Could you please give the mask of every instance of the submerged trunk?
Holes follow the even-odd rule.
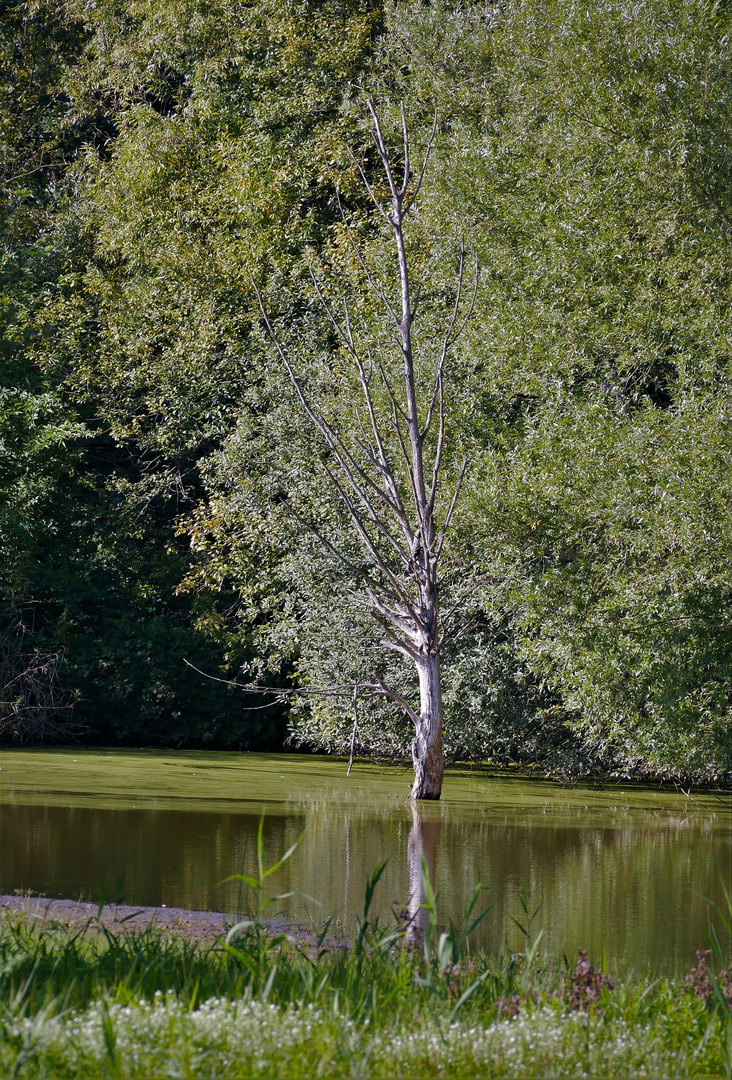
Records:
[[[442,710],[440,660],[438,652],[431,652],[416,663],[420,690],[420,713],[412,746],[412,754],[415,777],[411,793],[412,799],[438,800],[441,795],[444,770],[444,762],[442,742]]]

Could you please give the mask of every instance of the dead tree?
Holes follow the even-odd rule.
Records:
[[[403,170],[398,180],[374,104],[368,101],[375,141],[391,200],[382,204],[359,162],[353,158],[375,207],[391,233],[395,249],[400,301],[394,305],[365,263],[352,235],[353,246],[369,287],[377,294],[394,329],[398,354],[397,379],[390,377],[386,360],[359,346],[347,298],[341,299],[342,312],[329,302],[317,276],[311,271],[317,295],[354,368],[359,388],[361,416],[357,434],[346,433],[318,407],[304,386],[290,353],[274,329],[258,288],[257,295],[262,315],[298,401],[330,453],[324,467],[328,483],[361,542],[368,569],[365,573],[306,522],[302,521],[358,577],[371,613],[383,632],[382,644],[414,663],[419,685],[419,708],[376,676],[358,687],[359,692],[384,696],[400,704],[416,728],[412,748],[415,777],[411,795],[416,799],[440,799],[444,773],[441,677],[442,633],[440,619],[438,568],[468,463],[463,460],[446,498],[441,490],[446,440],[445,377],[449,350],[470,317],[475,297],[461,317],[465,249],[461,245],[454,302],[438,344],[428,343],[434,354],[428,381],[418,378],[415,357],[419,288],[413,293],[405,237],[409,216],[421,188],[436,132],[436,120],[419,173],[413,174],[405,113],[401,108]]]

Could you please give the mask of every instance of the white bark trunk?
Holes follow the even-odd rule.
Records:
[[[403,174],[400,183],[396,180],[373,101],[368,100],[377,146],[391,195],[391,207],[380,202],[359,162],[353,158],[381,217],[393,231],[398,263],[401,303],[394,306],[380,286],[375,284],[353,241],[360,265],[398,331],[404,384],[395,386],[380,361],[374,371],[368,347],[362,356],[344,296],[344,321],[329,303],[314,271],[313,284],[345,351],[351,358],[365,400],[364,433],[370,426],[373,438],[350,440],[308,397],[284,348],[271,325],[260,292],[252,279],[264,322],[274,342],[300,404],[333,456],[326,473],[338,504],[345,510],[371,564],[368,574],[290,507],[292,513],[364,586],[375,620],[386,632],[383,646],[415,660],[420,688],[419,716],[410,702],[378,680],[366,689],[398,702],[416,726],[412,750],[415,777],[411,795],[414,800],[438,800],[441,795],[444,769],[440,675],[438,600],[438,564],[468,463],[463,463],[440,528],[435,513],[446,432],[444,376],[449,346],[464,328],[473,306],[456,330],[462,292],[465,247],[461,245],[456,297],[431,379],[420,362],[416,366],[413,335],[420,289],[413,303],[404,228],[422,183],[437,129],[437,114],[416,185],[412,183],[406,115],[402,104]],[[381,379],[380,394],[373,394],[371,382],[378,373]],[[354,717],[353,753],[357,722]],[[383,396],[386,413],[379,403]]]
[[[412,746],[412,753],[415,778],[411,793],[413,799],[439,800],[441,794],[444,771],[444,762],[442,740],[442,703],[439,653],[430,653],[416,662],[420,691],[420,713]]]

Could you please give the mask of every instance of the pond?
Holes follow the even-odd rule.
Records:
[[[389,861],[376,893],[375,910],[390,920],[395,905],[419,917],[420,861],[425,856],[435,883],[440,921],[460,920],[478,879],[483,884],[482,905],[497,901],[473,939],[493,952],[522,948],[523,936],[512,919],[524,922],[521,899],[538,911],[531,932],[543,927],[542,953],[571,956],[581,947],[616,971],[678,973],[689,968],[708,921],[710,900],[721,904],[732,866],[729,798],[623,785],[574,787],[462,768],[448,769],[442,802],[416,807],[408,801],[410,770],[357,762],[349,779],[343,761],[316,756],[191,752],[68,749],[33,751],[0,751],[0,893],[29,889],[50,897],[97,899],[125,894],[125,902],[237,912],[247,903],[236,884],[220,885],[228,875],[255,870],[257,827],[263,810],[266,859],[272,863],[304,832],[300,848],[272,879],[274,891],[296,894],[277,908],[306,923],[333,915],[336,934],[362,909],[365,878],[383,858]]]

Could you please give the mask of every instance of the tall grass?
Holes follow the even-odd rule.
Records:
[[[469,934],[477,922],[477,891],[461,928],[438,932],[437,904],[427,878],[424,884],[428,924],[418,948],[407,944],[403,927],[383,925],[370,914],[382,866],[366,882],[363,911],[348,947],[327,942],[328,924],[305,946],[286,933],[272,935],[256,912],[211,945],[149,929],[109,931],[97,918],[76,934],[21,915],[0,919],[0,1076],[15,1078],[104,1078],[143,1080],[167,1077],[367,1077],[500,1076],[555,1077],[732,1077],[732,1023],[725,981],[723,945],[714,932],[703,983],[637,979],[615,986],[585,959],[552,962],[539,954],[540,930],[534,930],[537,912],[525,897],[524,949],[492,964],[484,954],[470,955]],[[260,858],[256,882],[263,885],[269,876]],[[250,884],[260,913],[265,891]]]
[[[386,929],[366,927],[359,947],[328,949],[323,941],[304,949],[283,938],[274,943],[258,926],[248,928],[229,949],[224,941],[210,946],[165,937],[158,931],[109,933],[92,927],[73,936],[15,917],[0,925],[0,1075],[17,1077],[108,1077],[152,1080],[156,1077],[347,1076],[399,1077],[456,1076],[730,1076],[730,1021],[720,1008],[677,983],[639,981],[614,988],[602,987],[596,999],[571,1005],[574,972],[522,956],[507,957],[500,966],[489,966],[481,956],[441,969],[437,952],[428,963],[424,955],[401,947]]]

